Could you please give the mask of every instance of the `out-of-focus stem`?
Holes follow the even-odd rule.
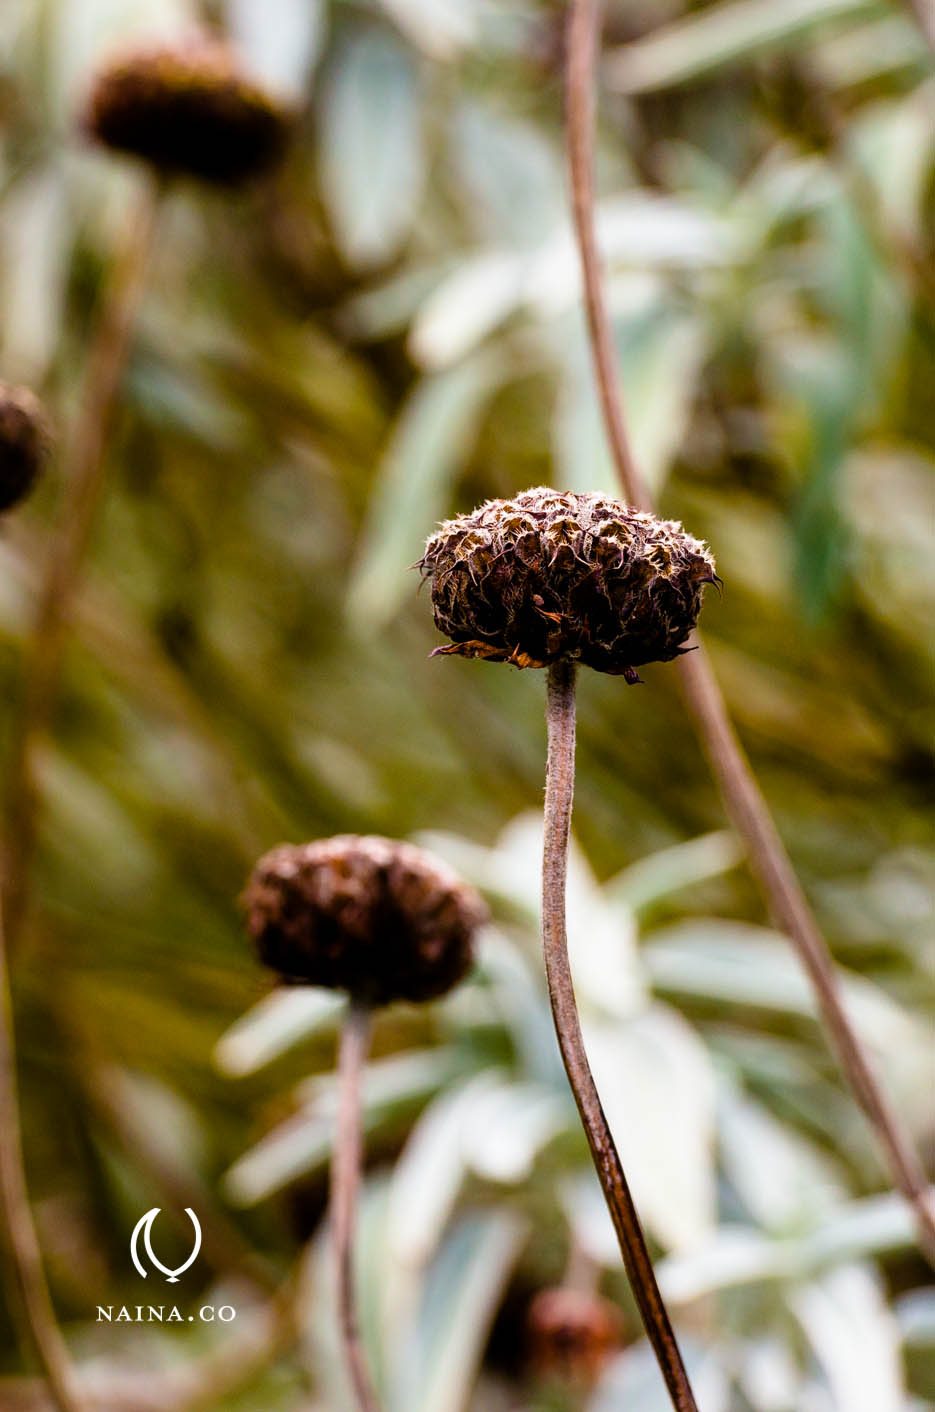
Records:
[[[38,822],[36,755],[52,723],[72,609],[104,484],[107,444],[152,251],[161,187],[148,181],[131,210],[102,295],[102,305],[90,346],[76,425],[71,429],[63,455],[64,490],[58,530],[53,539],[40,586],[33,637],[26,659],[23,697],[9,756],[2,889],[8,955],[14,955],[27,909]]]
[[[23,1317],[21,1323],[47,1383],[49,1395],[58,1412],[81,1412],[69,1355],[57,1323],[42,1264],[40,1246],[29,1201],[21,1132],[13,1011],[8,967],[0,922],[0,1214],[10,1258],[11,1283],[15,1284]]]
[[[561,1054],[619,1242],[624,1264],[647,1332],[676,1412],[696,1412],[696,1403],[664,1302],[660,1293],[634,1202],[593,1080],[584,1045],[575,998],[567,948],[565,901],[568,846],[574,787],[575,757],[575,667],[565,660],[549,667],[547,708],[548,746],[545,802],[542,895],[542,930],[545,964],[553,1016]]]
[[[762,793],[730,721],[726,704],[701,640],[696,636],[697,650],[679,659],[681,682],[688,709],[719,786],[730,821],[746,845],[750,865],[774,916],[791,940],[813,986],[825,1030],[846,1081],[873,1128],[893,1182],[913,1208],[922,1248],[935,1264],[935,1208],[919,1155],[882,1089],[847,1013],[833,958],[799,882]],[[585,304],[595,370],[608,438],[623,493],[632,504],[650,510],[653,502],[634,459],[628,435],[596,235],[593,178],[594,124],[594,80],[600,0],[570,0],[566,57],[567,146],[574,221],[582,267]]]
[[[338,1065],[339,1090],[337,1124],[331,1170],[331,1218],[337,1281],[338,1320],[345,1359],[359,1412],[380,1412],[366,1360],[360,1334],[354,1274],[356,1213],[362,1160],[361,1113],[361,1085],[370,1041],[372,1014],[369,1006],[352,999],[342,1028]]]

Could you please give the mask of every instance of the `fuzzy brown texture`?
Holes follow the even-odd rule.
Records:
[[[509,499],[492,499],[471,513],[445,522],[429,540],[419,567],[430,580],[436,627],[453,641],[435,652],[511,663],[520,667],[544,667],[564,658],[598,670],[635,680],[638,665],[677,657],[701,610],[704,584],[719,582],[710,550],[672,521],[665,521],[598,493],[561,493],[541,486]]]
[[[286,979],[346,990],[357,999],[379,1006],[397,1000],[421,1002],[443,995],[462,979],[472,964],[474,934],[487,915],[479,896],[440,861],[415,846],[375,836],[343,835],[307,844],[278,846],[258,861],[246,890],[247,925],[262,961]]]
[[[100,70],[89,98],[83,124],[86,130],[104,145],[147,161],[162,175],[182,174],[220,185],[236,185],[257,176],[272,166],[283,152],[291,117],[267,91],[244,73],[234,52],[222,43],[199,37],[184,45],[140,48],[120,54]]]
[[[51,433],[49,424],[39,399],[29,389],[0,383],[0,511],[5,511],[17,504],[30,493],[47,459],[51,446]]]
[[[530,1306],[527,1317],[530,1359],[533,1367],[539,1376],[588,1385],[597,1380],[612,1357],[623,1348],[624,1326],[622,1316],[615,1304],[597,1294],[565,1286],[557,1286],[539,1291]]]

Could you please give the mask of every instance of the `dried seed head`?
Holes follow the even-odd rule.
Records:
[[[571,659],[605,673],[621,674],[634,681],[639,664],[676,657],[700,614],[704,584],[718,581],[711,551],[674,521],[665,521],[597,493],[562,493],[540,486],[508,500],[492,499],[473,512],[443,523],[429,540],[419,568],[430,578],[436,626],[453,641],[436,652],[511,662],[520,667],[543,667],[560,659]]]
[[[527,1318],[532,1365],[540,1376],[555,1377],[571,1382],[590,1384],[596,1381],[609,1361],[623,1346],[624,1321],[616,1306],[599,1295],[569,1287],[558,1286],[540,1291],[530,1305]]]
[[[41,471],[51,446],[51,433],[48,421],[37,397],[29,389],[0,383],[0,512],[9,509],[27,496]]]
[[[282,152],[290,124],[289,115],[277,101],[243,71],[234,52],[224,44],[199,35],[185,45],[136,48],[114,58],[98,72],[83,119],[86,130],[104,145],[147,161],[160,173],[189,175],[218,185],[236,185],[270,168]]]
[[[288,979],[344,990],[375,1005],[397,1000],[424,1001],[440,996],[462,979],[472,964],[474,934],[487,915],[479,896],[440,861],[415,846],[375,836],[344,835],[303,845],[281,845],[259,859],[246,890],[247,925],[262,961]]]

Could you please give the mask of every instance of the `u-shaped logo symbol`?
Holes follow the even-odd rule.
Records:
[[[153,1251],[151,1237],[152,1227],[162,1208],[155,1207],[151,1209],[140,1218],[133,1231],[130,1243],[131,1256],[138,1273],[145,1279],[148,1273],[141,1263],[138,1250],[141,1233],[146,1253],[153,1267],[162,1273],[169,1283],[177,1283],[179,1277],[193,1264],[199,1253],[202,1241],[202,1232],[197,1216],[191,1208],[184,1208],[195,1230],[195,1240],[193,1249],[187,1260],[174,1270],[167,1269],[159,1260]]]

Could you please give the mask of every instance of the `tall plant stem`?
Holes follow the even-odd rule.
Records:
[[[575,773],[575,666],[565,660],[549,667],[547,694],[548,747],[545,804],[542,894],[542,930],[545,964],[552,1011],[562,1057],[620,1245],[626,1270],[647,1332],[676,1412],[696,1412],[696,1404],[670,1321],[657,1284],[640,1222],[618,1153],[597,1092],[586,1055],[576,1003],[568,955],[565,916],[567,858]]]
[[[825,1030],[846,1081],[873,1128],[893,1182],[913,1209],[921,1246],[935,1264],[935,1206],[918,1153],[880,1085],[867,1054],[849,1019],[833,959],[793,868],[758,783],[730,721],[726,704],[699,635],[696,651],[680,659],[681,684],[693,723],[718,783],[730,821],[746,845],[750,866],[773,914],[793,944],[812,984]],[[594,109],[593,95],[600,0],[570,0],[566,57],[567,147],[574,221],[583,274],[586,313],[599,392],[609,442],[623,493],[637,508],[652,509],[652,501],[632,453],[620,387],[596,234],[593,185]]]
[[[22,1314],[21,1325],[46,1380],[50,1397],[58,1412],[80,1412],[69,1355],[58,1326],[45,1277],[37,1233],[29,1201],[23,1151],[18,1094],[16,1051],[10,982],[0,920],[0,1216],[9,1253],[11,1274]]]
[[[344,1354],[359,1412],[379,1412],[379,1405],[373,1387],[360,1335],[354,1276],[355,1227],[362,1154],[361,1121],[361,1091],[363,1071],[369,1048],[373,1014],[366,1004],[352,999],[343,1025],[338,1060],[339,1082],[338,1113],[331,1172],[331,1196],[332,1230],[336,1266],[338,1317]]]
[[[76,424],[71,430],[63,456],[64,491],[59,528],[52,544],[39,589],[34,632],[26,663],[22,703],[9,756],[2,892],[8,954],[14,954],[28,907],[30,880],[38,826],[36,755],[52,723],[72,609],[104,486],[107,445],[153,246],[161,187],[148,181],[129,215],[102,297],[102,305],[91,343]]]

